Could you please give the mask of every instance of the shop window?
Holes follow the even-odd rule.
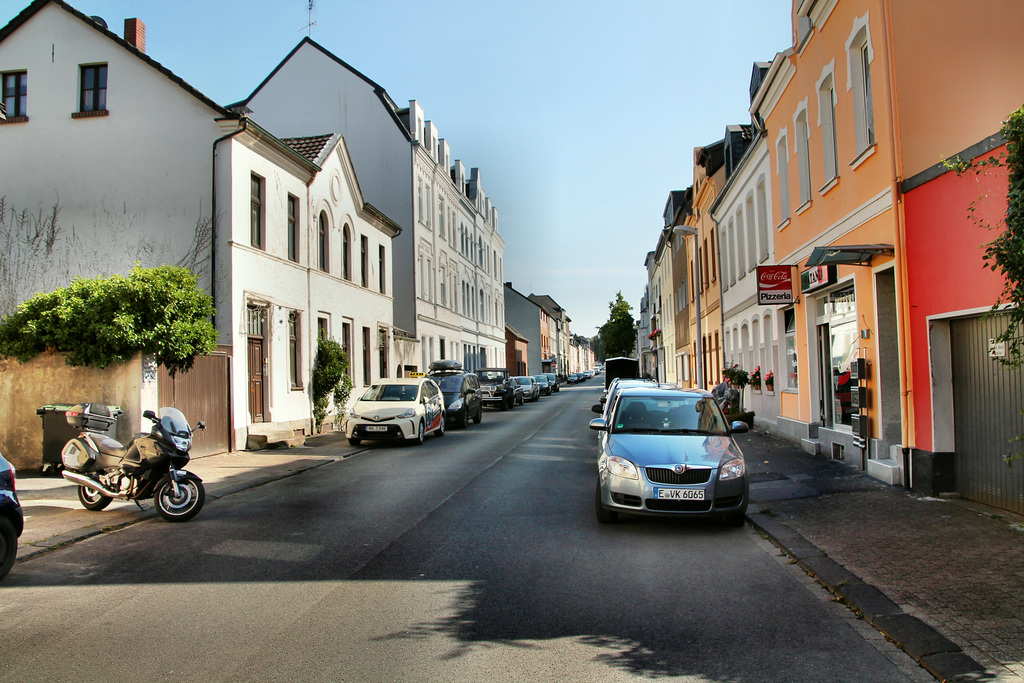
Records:
[[[786,388],[795,389],[799,387],[798,357],[797,352],[796,322],[795,309],[788,309],[783,312],[784,318],[785,353],[785,366],[787,371]]]

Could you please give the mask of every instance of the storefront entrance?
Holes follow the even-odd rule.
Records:
[[[851,285],[817,299],[817,332],[820,375],[819,382],[820,417],[822,426],[833,428],[851,428],[852,417],[857,411],[852,402],[850,367],[851,362],[859,357],[858,332],[856,309],[855,288]]]

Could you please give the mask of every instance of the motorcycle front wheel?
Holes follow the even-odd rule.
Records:
[[[205,489],[201,481],[193,479],[185,479],[177,483],[178,492],[176,496],[171,480],[167,480],[157,488],[154,494],[155,505],[159,514],[166,520],[170,522],[183,522],[192,519],[201,509],[205,501]]]
[[[78,496],[81,503],[85,509],[92,511],[100,511],[107,507],[111,502],[112,498],[85,486],[78,486]]]

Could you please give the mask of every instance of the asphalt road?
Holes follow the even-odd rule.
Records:
[[[422,447],[374,445],[357,456],[211,502],[194,521],[176,526],[155,520],[111,532],[20,564],[0,589],[0,681],[202,680],[207,681],[620,681],[667,677],[696,681],[922,681],[930,678],[789,564],[749,527],[737,529],[710,522],[632,519],[610,526],[598,526],[593,513],[595,435],[586,428],[600,385],[593,381],[509,412],[486,411],[483,423],[430,439]]]

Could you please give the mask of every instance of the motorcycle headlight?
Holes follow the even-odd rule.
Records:
[[[410,409],[397,416],[398,418],[402,419],[406,419],[415,417],[415,409]]]
[[[606,461],[606,467],[608,472],[613,475],[624,478],[633,479],[638,479],[638,473],[634,464],[627,460],[617,456],[609,456]]]
[[[725,463],[720,469],[719,480],[723,481],[740,478],[745,475],[745,461],[741,458],[735,458]]]
[[[447,408],[449,410],[456,411],[461,409],[464,403],[464,399],[460,398],[452,402]]]
[[[190,450],[191,444],[191,439],[186,437],[181,437],[171,435],[171,440],[175,447],[180,451],[186,452]]]

